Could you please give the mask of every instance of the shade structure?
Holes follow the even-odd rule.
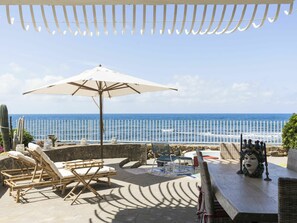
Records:
[[[245,31],[252,27],[256,29],[261,28],[267,21],[271,23],[277,21],[282,10],[288,15],[293,12],[293,8],[294,0],[187,0],[85,0],[0,0],[0,5],[4,6],[8,24],[20,23],[22,28],[27,31],[32,27],[35,31],[40,32],[43,28],[51,34],[60,33],[86,36],[114,34],[125,34],[129,33],[134,34],[163,34],[210,35],[230,34],[236,31]]]
[[[100,134],[101,156],[103,160],[103,113],[102,108],[103,102],[103,98],[110,98],[114,97],[127,95],[132,94],[139,94],[147,92],[151,92],[167,90],[177,90],[177,89],[145,80],[128,75],[117,72],[101,66],[99,66],[92,69],[85,71],[78,75],[59,81],[58,82],[25,92],[22,94],[47,94],[66,95],[79,96],[98,97],[99,101],[100,125]]]

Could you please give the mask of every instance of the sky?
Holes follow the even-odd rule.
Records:
[[[19,21],[12,25],[7,24],[5,11],[1,7],[0,12],[0,104],[6,104],[10,114],[24,114],[97,113],[98,109],[91,98],[83,97],[48,95],[22,95],[22,93],[80,73],[101,64],[110,69],[151,81],[177,88],[179,91],[168,91],[118,97],[104,100],[104,113],[293,113],[297,111],[297,75],[296,71],[297,61],[297,14],[295,9],[293,14],[287,17],[282,11],[278,20],[274,23],[266,22],[262,28],[258,29],[250,28],[248,31],[222,35],[149,35],[112,34],[91,37],[87,36],[59,35],[50,35],[44,29],[39,33],[34,31],[33,26],[27,32],[22,29]]]

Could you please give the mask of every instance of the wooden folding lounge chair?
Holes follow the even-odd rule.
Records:
[[[11,169],[9,169],[1,170],[1,174],[3,178],[3,184],[6,179],[19,178],[24,177],[22,178],[28,179],[38,177],[42,177],[43,174],[41,173],[40,168],[36,165],[36,161],[32,158],[23,154],[23,153],[16,151],[8,151],[8,156],[13,159],[14,165],[17,168]]]
[[[48,175],[42,171],[42,169],[36,162],[33,158],[26,155],[18,151],[8,151],[8,156],[13,159],[14,165],[18,168],[10,169],[6,169],[1,171],[1,174],[3,178],[3,185],[5,179],[20,178],[28,179],[32,179],[32,180],[36,178],[47,177]],[[64,167],[64,162],[56,162],[54,163],[58,169]]]
[[[17,203],[19,201],[21,196],[26,195],[22,192],[29,188],[36,188],[41,187],[52,186],[57,189],[62,189],[62,194],[63,194],[67,185],[74,182],[81,182],[81,179],[86,180],[93,179],[98,181],[100,177],[101,178],[105,177],[108,179],[108,183],[110,186],[110,177],[116,175],[116,172],[114,168],[106,166],[103,166],[103,163],[100,164],[93,167],[91,166],[94,162],[94,160],[88,161],[79,161],[80,166],[75,166],[80,168],[76,170],[76,175],[69,169],[63,169],[65,168],[58,169],[54,163],[42,150],[39,146],[31,143],[29,143],[29,148],[27,149],[38,164],[48,175],[49,179],[45,180],[28,182],[20,179],[11,179],[6,180],[6,185],[10,186],[11,195],[15,197]],[[65,166],[74,166],[70,164],[75,164],[76,163],[71,161],[69,162],[65,162]],[[98,159],[96,163],[98,164]],[[88,184],[91,182],[87,182]]]

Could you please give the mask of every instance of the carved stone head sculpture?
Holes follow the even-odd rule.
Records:
[[[243,160],[243,171],[244,175],[251,177],[261,177],[263,173],[264,169],[264,164],[263,166],[264,158],[263,149],[260,145],[258,140],[253,145],[250,139],[247,145],[246,140],[245,141],[241,155],[241,159]]]

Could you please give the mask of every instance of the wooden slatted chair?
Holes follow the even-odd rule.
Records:
[[[18,178],[25,179],[34,179],[48,176],[36,162],[33,158],[26,155],[18,151],[8,151],[8,156],[12,159],[14,163],[17,168],[13,169],[6,169],[1,171],[1,175],[3,176],[3,184],[5,180],[6,179]],[[65,164],[65,162],[54,162],[55,166],[59,169],[64,168]],[[81,161],[83,160],[74,160],[74,162]]]
[[[11,151],[7,152],[8,156],[9,157],[13,160],[13,163],[14,169],[6,169],[1,171],[1,174],[6,177],[10,177],[16,175],[23,174],[27,174],[31,173],[34,169],[36,165],[36,163],[34,159],[30,157],[26,156],[20,152],[16,151]]]
[[[14,164],[17,168],[13,169],[6,169],[1,171],[1,174],[3,178],[3,185],[6,179],[19,178],[30,179],[39,178],[44,176],[47,174],[42,173],[41,168],[37,165],[35,160],[32,158],[20,152],[16,151],[8,151],[8,156],[13,160]]]
[[[200,193],[199,194],[197,212],[199,222],[208,223],[225,223],[232,222],[231,218],[228,215],[221,206],[217,200],[216,200],[212,190],[211,180],[209,174],[207,162],[204,161],[203,158],[201,151],[197,150],[197,157],[200,169],[201,183],[201,187],[198,187]]]
[[[64,168],[58,169],[54,163],[42,150],[39,146],[35,144],[29,143],[29,148],[27,149],[38,164],[48,175],[49,177],[47,180],[43,179],[40,181],[25,181],[21,179],[9,179],[5,181],[5,184],[9,186],[11,191],[11,195],[15,197],[17,203],[21,199],[19,198],[24,196],[26,194],[22,192],[24,192],[29,188],[36,188],[48,186],[51,186],[57,189],[62,189],[62,194],[63,194],[67,185],[74,182],[78,182],[78,178],[69,170]],[[111,167],[106,166],[102,166],[98,167],[98,166],[90,168],[81,168],[76,172],[86,180],[92,178],[98,180],[103,177],[108,179],[108,185],[110,185],[110,178],[116,175],[115,169]],[[91,162],[84,161],[80,161],[80,163],[85,162],[89,164]],[[96,177],[93,176],[95,172],[96,173]]]
[[[297,196],[296,198],[297,190],[297,179],[293,178],[284,178],[280,177],[278,180],[278,203],[279,201],[278,208],[278,222],[281,223],[296,223],[297,221],[297,214],[296,210],[297,206]]]

